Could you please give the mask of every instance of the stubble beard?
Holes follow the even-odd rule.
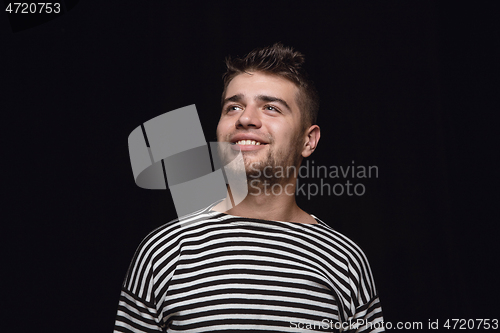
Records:
[[[302,144],[300,135],[290,144],[291,150],[282,149],[278,150],[274,149],[272,138],[269,138],[269,145],[264,149],[268,150],[266,156],[255,162],[253,156],[262,153],[261,151],[251,151],[241,152],[245,169],[249,194],[256,192],[261,192],[266,188],[268,189],[276,184],[283,185],[289,183],[290,179],[296,177],[296,173],[301,161]],[[223,160],[229,161],[234,159],[238,152],[230,151],[230,147],[227,145],[225,150],[218,152],[223,156]],[[234,163],[227,165],[226,162],[225,172],[236,174],[242,170],[233,170]]]
[[[273,185],[278,184],[282,187],[290,182],[291,179],[296,177],[296,171],[297,171],[301,161],[301,152],[302,148],[300,144],[300,138],[291,143],[292,151],[284,149],[279,150],[275,150],[274,147],[269,147],[266,157],[258,161],[252,161],[252,157],[243,155],[249,187],[249,193],[261,193],[264,191],[269,192],[269,188],[273,188]]]

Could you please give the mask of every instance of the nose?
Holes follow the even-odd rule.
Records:
[[[259,111],[255,106],[247,105],[247,106],[240,116],[237,120],[235,124],[236,128],[259,128],[263,125],[262,124],[260,117]]]

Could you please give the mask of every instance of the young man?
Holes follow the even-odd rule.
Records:
[[[175,220],[155,230],[143,240],[134,257],[123,286],[115,328],[116,332],[242,332],[352,331],[383,332],[381,308],[368,262],[362,251],[349,239],[330,228],[327,224],[299,208],[295,200],[296,172],[303,158],[312,154],[320,140],[320,128],[315,124],[318,107],[318,96],[301,68],[304,59],[303,55],[279,44],[270,47],[254,50],[242,59],[228,59],[222,99],[222,111],[217,130],[218,142],[231,142],[233,150],[221,152],[227,156],[241,150],[248,179],[248,193],[236,207],[230,204],[238,194],[228,189],[230,198],[214,204],[182,221]]]

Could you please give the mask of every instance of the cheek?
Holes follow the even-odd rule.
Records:
[[[231,127],[228,123],[227,121],[220,120],[217,126],[216,133],[217,138],[223,138],[229,135],[230,133]]]
[[[291,153],[297,151],[301,149],[300,144],[301,146],[302,139],[299,133],[295,132],[290,129],[291,130],[286,133],[282,134],[279,138],[280,139],[276,138],[276,139],[281,141],[281,147]]]
[[[279,145],[286,146],[290,147],[291,145],[295,140],[294,133],[292,129],[290,128],[291,129],[284,130],[270,131],[270,133],[276,142],[277,143],[279,143]]]

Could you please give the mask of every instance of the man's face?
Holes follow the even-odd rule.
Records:
[[[259,171],[262,176],[262,170],[267,166],[271,166],[273,171],[279,166],[286,170],[287,166],[298,166],[305,141],[305,135],[302,131],[301,114],[296,102],[296,97],[298,90],[295,84],[281,77],[260,72],[248,73],[237,75],[229,84],[224,97],[225,101],[217,129],[217,141],[229,142],[239,147],[243,155],[247,174],[251,175]],[[271,171],[268,167],[267,174]]]

